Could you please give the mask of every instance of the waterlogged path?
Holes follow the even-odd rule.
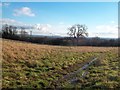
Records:
[[[94,64],[92,63],[98,59],[99,58],[94,58],[93,60],[86,64],[81,68],[80,68],[76,71],[73,72],[68,75],[65,75],[64,78],[65,79],[71,76],[73,76],[79,73],[83,70],[87,69],[91,64]]]
[[[70,73],[68,73],[68,74],[61,77],[60,77],[56,80],[55,81],[56,85],[55,83],[57,89],[63,87],[64,87],[65,84],[69,83],[75,86],[78,85],[76,84],[80,82],[80,78],[82,78],[86,77],[89,73],[89,68],[93,65],[95,64],[96,66],[97,64],[96,65],[97,62],[99,66],[99,62],[104,59],[105,55],[104,57],[105,53],[99,53],[97,54],[94,56],[89,58],[88,60],[83,63],[77,64],[79,65],[76,65],[80,67],[76,70]]]
[[[98,59],[98,58],[98,57],[91,60],[90,61],[85,63],[84,65],[77,70],[70,73],[66,75],[61,78],[60,78],[56,81],[59,86],[58,85],[58,89],[60,87],[62,87],[62,83],[65,82],[67,82],[75,85],[79,80],[78,78],[81,77],[81,78],[85,77],[88,73],[87,68],[88,70],[89,66],[93,65]],[[81,73],[81,75],[80,76],[76,76],[79,75],[79,74]],[[81,66],[81,64],[79,65]]]
[[[97,60],[99,59],[97,58],[95,58],[88,63],[83,66],[76,71],[73,72],[69,74],[64,76],[63,79],[68,79],[70,83],[73,83],[77,81],[78,79],[77,80],[76,75],[80,73],[84,70],[88,69],[90,65],[91,65]],[[87,75],[87,71],[83,73],[81,77],[85,77]]]

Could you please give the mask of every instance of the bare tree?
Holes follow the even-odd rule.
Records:
[[[74,26],[68,28],[69,32],[67,34],[71,37],[73,37],[73,42],[75,38],[77,41],[77,46],[78,44],[79,37],[83,37],[88,36],[88,34],[86,30],[88,29],[86,25],[74,24],[76,25],[72,25]]]

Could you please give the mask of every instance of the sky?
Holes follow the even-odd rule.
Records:
[[[36,28],[37,29],[32,29],[33,34],[38,35],[52,35],[67,36],[67,32],[68,32],[67,28],[70,27],[75,24],[85,24],[88,28],[87,32],[89,33],[89,37],[96,37],[113,38],[117,38],[118,36],[118,3],[116,2],[9,2],[5,2],[1,4],[0,5],[2,8],[2,17],[1,21],[4,23],[6,23],[16,25],[24,25],[35,26]],[[31,30],[26,30],[29,31]]]

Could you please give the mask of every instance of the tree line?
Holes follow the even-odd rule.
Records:
[[[66,33],[70,36],[68,37],[60,37],[54,38],[46,36],[41,36],[43,37],[38,36],[34,36],[30,34],[32,33],[29,34],[25,29],[25,27],[18,27],[10,25],[5,24],[5,25],[2,26],[2,28],[1,32],[2,38],[16,40],[29,42],[33,43],[44,44],[55,45],[70,46],[120,46],[120,41],[119,37],[118,39],[107,39],[96,37],[90,38],[86,37],[88,36],[87,30],[87,26],[85,25],[76,24],[68,28],[68,33]],[[19,29],[19,33],[18,31]]]

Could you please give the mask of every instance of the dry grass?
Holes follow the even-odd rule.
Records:
[[[50,86],[48,87],[53,87],[55,86],[51,83],[56,79],[61,76],[75,70],[80,66],[76,65],[78,63],[82,63],[88,60],[88,58],[96,56],[97,54],[106,52],[111,50],[115,51],[119,51],[117,47],[98,47],[84,46],[80,47],[60,46],[44,45],[28,43],[24,42],[11,40],[3,39],[2,44],[2,51],[3,61],[2,59],[3,65],[3,86],[4,88],[17,87],[17,88],[19,87],[26,88],[24,87],[33,88],[37,88]],[[73,68],[69,69],[72,65]]]
[[[2,45],[3,59],[8,60],[6,61],[12,62],[9,60],[17,60],[21,59],[23,60],[38,59],[48,54],[52,54],[51,53],[55,54],[59,54],[59,52],[67,52],[65,53],[72,52],[82,53],[91,52],[102,52],[100,53],[105,52],[111,50],[117,51],[117,46],[116,48],[114,47],[100,47],[84,46],[78,46],[80,47],[72,46],[59,46],[45,45],[35,44],[29,43],[18,41],[4,39],[2,43],[3,43]]]
[[[18,41],[8,40],[4,39],[6,40],[3,40],[3,51],[8,50],[13,51],[17,51],[17,52],[21,51],[22,52],[31,51],[35,52],[50,51],[55,51],[53,50],[62,51],[60,50],[65,51],[80,52],[105,52],[111,50],[117,50],[117,46],[116,48],[114,47],[99,47],[85,46],[58,46],[46,45],[34,44],[23,42]]]

